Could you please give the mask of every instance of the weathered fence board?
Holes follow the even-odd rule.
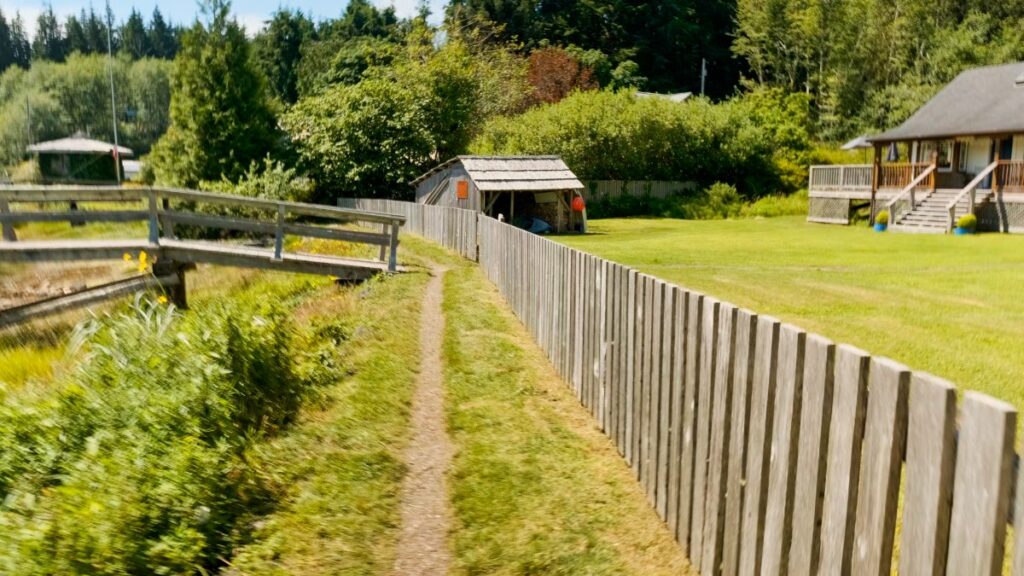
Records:
[[[899,571],[906,574],[994,574],[1003,568],[1005,539],[1013,483],[1024,495],[1024,474],[1014,475],[1012,464],[1016,413],[1011,407],[978,394],[966,393],[958,425],[955,390],[949,383],[787,325],[475,214],[458,210],[379,202],[358,207],[405,215],[409,231],[425,235],[478,261],[577,397],[628,462],[656,512],[664,519],[696,569],[707,576],[887,574],[894,568],[894,535],[900,533]],[[1014,573],[1024,575],[1024,498],[1016,498]],[[902,517],[897,515],[900,495],[904,496]]]
[[[826,464],[825,455],[828,444],[832,405],[835,345],[820,336],[810,335],[806,338],[799,431],[792,528],[793,539],[789,555],[789,565],[788,574],[795,576],[816,574],[820,557],[820,523],[824,496]]]
[[[1011,485],[1011,467],[1016,420],[1016,411],[1007,404],[973,392],[966,392],[964,398],[961,413],[960,445],[957,451],[949,541],[948,574],[995,575],[1001,574]]]
[[[953,468],[955,452],[956,399],[955,388],[948,382],[926,375],[914,374],[910,384],[908,428],[906,456],[906,478],[908,486],[914,486],[914,490],[905,492],[901,539],[900,572],[904,574],[937,575],[945,574],[946,551],[953,484]]]
[[[861,453],[867,394],[867,384],[870,356],[863,352],[848,346],[838,346],[836,354],[832,410],[828,448],[826,458],[827,480],[822,511],[821,561],[819,573],[823,576],[838,576],[849,574],[858,495]]]
[[[890,573],[906,420],[907,391],[910,374],[904,367],[886,359],[872,359],[869,371],[869,392],[858,494],[858,503],[855,526],[854,551],[851,564],[853,573],[857,574],[882,576]]]

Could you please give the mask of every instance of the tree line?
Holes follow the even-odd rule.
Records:
[[[78,15],[71,14],[61,23],[51,5],[37,17],[35,36],[30,40],[21,14],[17,11],[10,20],[0,8],[0,74],[12,66],[28,68],[34,60],[54,62],[63,62],[72,54],[107,54],[109,34],[110,49],[119,54],[124,54],[133,59],[149,58],[174,59],[182,29],[166,21],[156,6],[148,23],[134,7],[126,20],[115,26],[112,12],[108,4],[104,16],[99,16],[91,5],[88,11],[82,9]]]

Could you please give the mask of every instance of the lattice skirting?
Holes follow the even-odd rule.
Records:
[[[993,201],[984,203],[978,211],[978,230],[1024,233],[1024,203],[1016,202]]]
[[[808,221],[848,224],[850,219],[850,200],[846,198],[820,198],[810,197],[809,202]]]

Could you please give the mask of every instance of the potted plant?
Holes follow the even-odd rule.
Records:
[[[889,214],[887,210],[882,210],[876,215],[875,219],[874,230],[877,232],[882,232],[886,231],[889,220]]]
[[[953,234],[958,235],[965,235],[972,234],[975,232],[977,224],[977,217],[973,214],[966,214],[957,220],[957,224]]]

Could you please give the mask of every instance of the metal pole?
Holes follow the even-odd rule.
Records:
[[[107,31],[108,39],[108,67],[111,95],[111,105],[114,145],[113,155],[115,164],[115,171],[117,182],[120,185],[122,180],[121,173],[121,166],[119,150],[119,146],[114,82],[113,71],[112,48],[112,34],[111,36],[112,23],[110,5],[107,1],[108,27]]]
[[[702,58],[701,73],[701,88],[700,90],[702,97],[705,93],[705,82],[707,74],[706,59]]]

